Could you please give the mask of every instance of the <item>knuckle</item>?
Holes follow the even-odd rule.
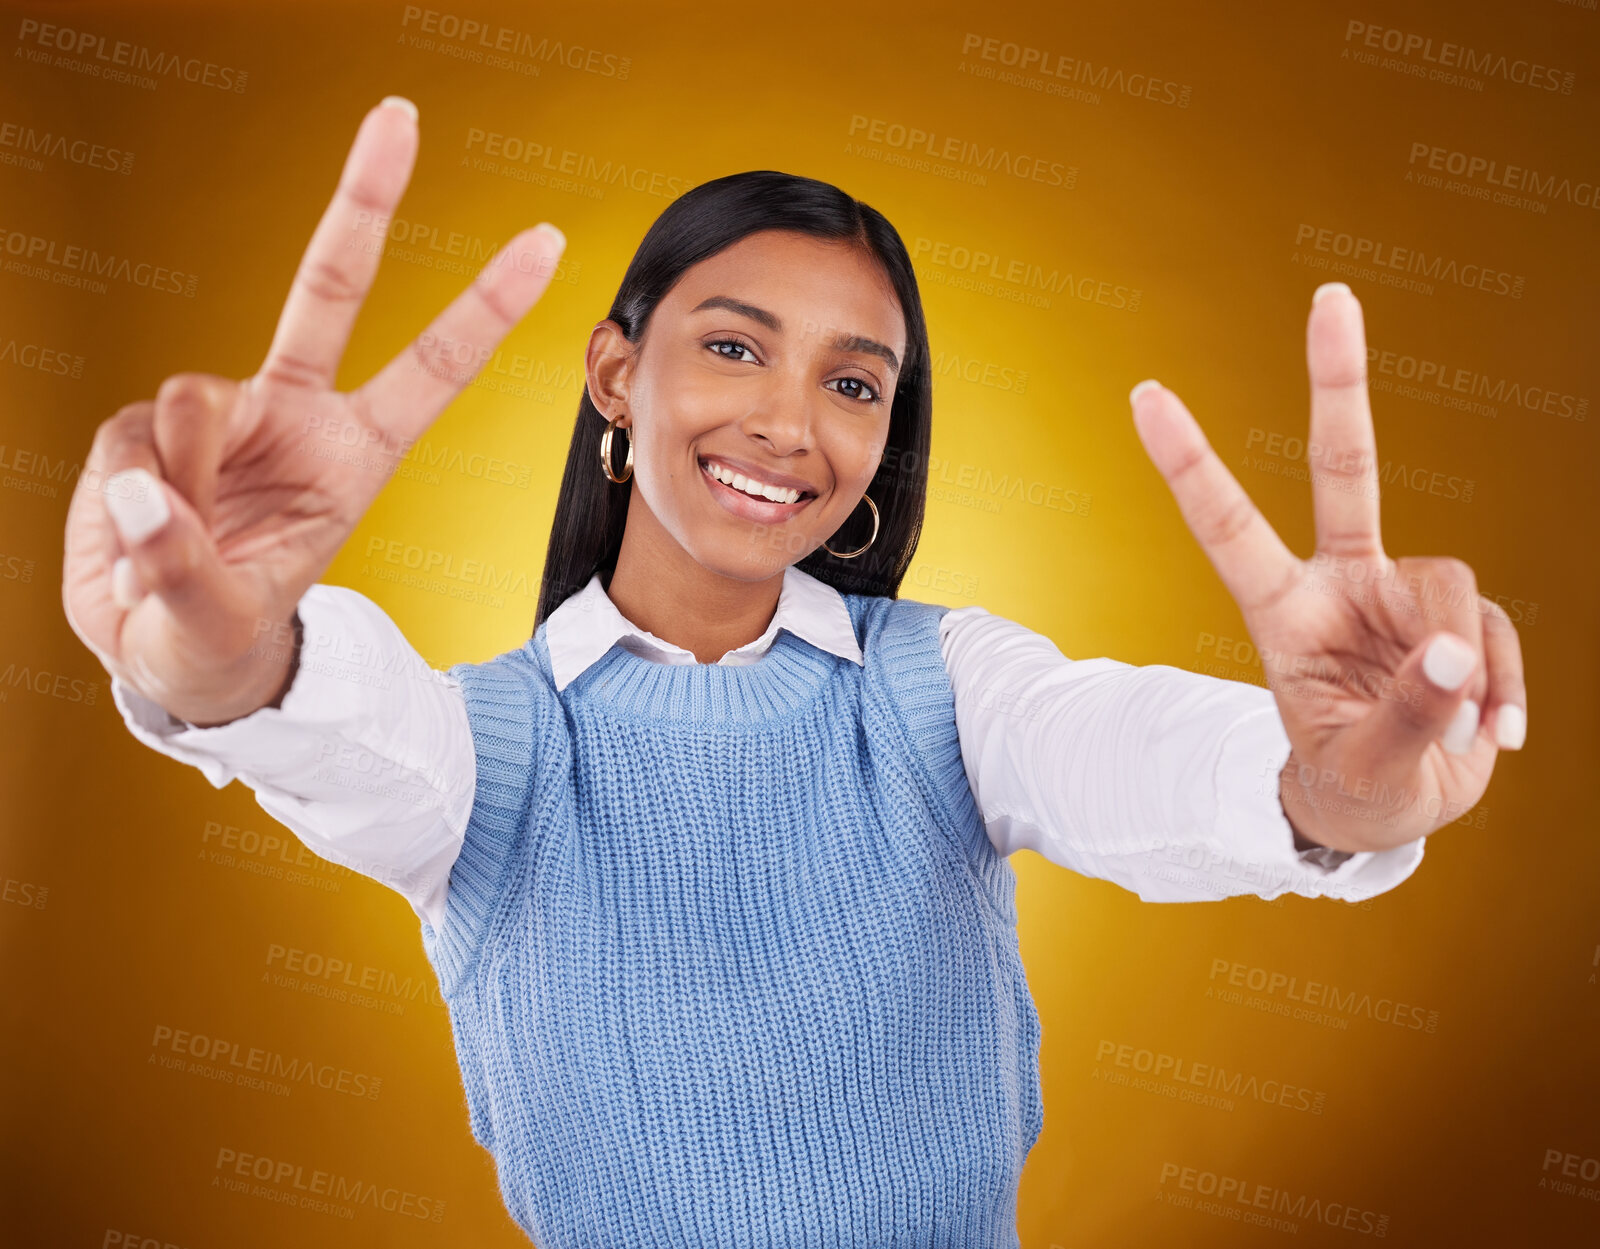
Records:
[[[487,309],[495,319],[496,324],[503,327],[509,327],[517,319],[510,308],[506,305],[497,284],[489,278],[486,271],[472,283],[469,289],[475,292],[478,299]]]
[[[1200,526],[1207,542],[1212,545],[1225,545],[1237,538],[1249,528],[1254,518],[1254,509],[1247,499],[1241,496],[1233,496],[1200,518]]]
[[[1409,557],[1399,562],[1403,568],[1417,576],[1429,581],[1450,584],[1460,584],[1464,582],[1475,582],[1475,575],[1470,565],[1458,557],[1441,555],[1433,556]]]
[[[309,388],[319,386],[322,382],[322,371],[310,361],[288,352],[279,351],[272,354],[257,375],[263,383],[289,388]]]
[[[196,372],[182,372],[171,375],[164,379],[158,389],[156,401],[158,406],[179,409],[202,408],[207,406],[213,389],[218,379],[212,375]]]
[[[1364,481],[1375,473],[1376,466],[1374,458],[1361,451],[1345,451],[1341,449],[1329,448],[1307,453],[1316,476],[1347,481]]]
[[[457,353],[452,341],[440,335],[425,334],[412,341],[411,354],[417,368],[426,375],[451,384],[461,384],[471,376],[470,368],[456,359]]]
[[[1206,461],[1208,450],[1203,447],[1196,447],[1188,451],[1181,460],[1168,471],[1167,478],[1168,484],[1176,488],[1189,477],[1199,471]]]
[[[1360,560],[1363,572],[1370,563],[1376,572],[1383,567],[1380,562],[1383,558],[1381,548],[1377,547],[1372,533],[1362,527],[1348,528],[1326,524],[1319,536],[1318,544],[1320,552],[1347,560]]]
[[[108,465],[113,465],[126,458],[127,449],[148,442],[148,431],[153,413],[153,405],[146,401],[123,406],[116,413],[99,424],[91,441],[91,454]]]
[[[1442,611],[1455,617],[1474,615],[1472,609],[1480,597],[1473,568],[1462,559],[1451,556],[1412,557],[1397,564],[1416,597],[1433,611]]]
[[[123,405],[110,417],[101,423],[101,427],[121,428],[137,424],[147,419],[153,410],[153,402],[149,400],[142,400]]]
[[[394,207],[390,197],[383,193],[376,182],[369,177],[358,177],[339,186],[338,193],[346,208],[353,208],[383,219],[385,227]]]
[[[358,278],[337,262],[315,255],[308,255],[297,271],[296,280],[309,295],[322,302],[345,303],[360,301],[364,287]]]
[[[1507,610],[1499,603],[1493,599],[1480,593],[1478,597],[1481,612],[1487,619],[1491,619],[1500,625],[1514,633],[1516,632],[1514,625]]]
[[[1503,606],[1486,596],[1480,596],[1479,601],[1482,613],[1486,655],[1493,673],[1504,686],[1520,691],[1522,684],[1522,647],[1520,635],[1508,612]]]
[[[1466,561],[1454,556],[1443,556],[1438,559],[1439,576],[1456,584],[1476,586],[1476,578],[1474,570]]]

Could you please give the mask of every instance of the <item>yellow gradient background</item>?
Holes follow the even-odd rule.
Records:
[[[195,274],[192,297],[116,280],[89,291],[0,264],[0,786],[4,1243],[58,1246],[513,1246],[525,1242],[502,1209],[490,1157],[471,1140],[457,1066],[413,912],[397,893],[305,855],[241,783],[222,789],[134,741],[112,704],[105,672],[64,621],[59,578],[67,501],[97,424],[180,370],[246,376],[261,362],[292,274],[365,109],[390,92],[420,104],[421,154],[384,263],[340,370],[344,386],[376,372],[469,280],[438,260],[452,233],[491,247],[543,218],[567,232],[564,277],[506,340],[494,366],[442,416],[323,577],[379,602],[434,666],[486,659],[525,641],[580,386],[582,349],[643,233],[677,190],[739,169],[772,168],[828,179],[887,214],[914,252],[940,375],[927,525],[904,597],[985,607],[1050,635],[1064,651],[1262,681],[1239,615],[1136,440],[1126,392],[1147,375],[1175,388],[1291,548],[1311,552],[1311,491],[1282,440],[1306,435],[1305,317],[1319,281],[1349,280],[1387,365],[1372,370],[1388,551],[1462,556],[1519,622],[1531,692],[1528,748],[1504,757],[1478,811],[1432,836],[1417,874],[1367,906],[1296,897],[1160,906],[1024,854],[1017,858],[1021,945],[1042,1016],[1046,1124],[1021,1186],[1018,1226],[1027,1249],[1130,1245],[1355,1244],[1378,1236],[1302,1216],[1291,1233],[1172,1203],[1177,1166],[1383,1217],[1385,1243],[1580,1245],[1600,1233],[1597,1072],[1600,852],[1595,836],[1596,680],[1596,180],[1600,178],[1600,14],[1575,3],[1190,6],[1186,4],[528,5],[6,6],[0,40],[0,230]],[[217,1184],[222,1149],[358,1179],[443,1211],[439,1222],[362,1205],[347,1219]],[[1437,1012],[1428,1031],[1355,1013],[1313,1022],[1208,996],[1217,960]],[[1517,297],[1439,280],[1421,292],[1318,266],[1303,226],[1414,249],[1522,278]],[[1106,1080],[1105,1045],[1166,1054],[1309,1090],[1320,1113],[1241,1095],[1222,1108]],[[1487,76],[1481,89],[1417,76],[1346,35],[1353,21],[1571,72],[1570,93]],[[246,74],[238,91],[161,76],[154,89],[89,73],[24,30],[32,19]],[[302,1058],[377,1095],[297,1084],[286,1096],[171,1065],[166,1028]],[[1414,143],[1569,178],[1574,190],[1515,206],[1408,179]],[[1079,99],[1003,80],[986,38],[1172,84],[1154,100],[1105,86]],[[472,133],[510,135],[629,178],[517,179],[475,167]],[[377,971],[391,988],[364,1004],[276,983],[274,946]],[[486,599],[396,577],[410,548],[523,570],[525,581]],[[422,31],[444,19],[476,21],[581,50],[580,67],[524,56],[508,67],[467,59],[473,42]],[[1059,185],[904,152],[896,125],[1076,171]],[[965,249],[1074,278],[1039,307],[1016,282],[971,290],[951,257]],[[1501,395],[1481,412],[1427,401],[1404,376],[1420,360],[1486,379]],[[127,172],[19,152],[22,131],[133,154]],[[474,454],[522,466],[523,485],[473,476]],[[1564,396],[1570,415],[1518,404],[1511,386]],[[997,494],[992,482],[1019,478],[1064,508]]]

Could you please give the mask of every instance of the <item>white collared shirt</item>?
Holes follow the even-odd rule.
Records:
[[[1355,902],[1393,888],[1417,869],[1426,838],[1383,852],[1297,851],[1277,793],[1290,744],[1268,689],[1163,665],[1133,666],[1107,658],[1068,660],[1049,638],[974,604],[945,612],[939,629],[966,775],[991,843],[1004,856],[1025,848],[1082,874],[1114,882],[1148,901],[1204,901],[1237,894],[1332,896]],[[449,873],[462,844],[475,790],[475,753],[463,695],[454,677],[428,666],[381,607],[355,590],[317,583],[299,602],[303,639],[300,666],[281,704],[214,728],[190,727],[114,677],[112,696],[133,736],[160,752],[198,768],[219,790],[236,777],[315,854],[385,883],[406,897],[419,917],[438,927],[444,915]],[[694,654],[633,625],[615,607],[596,576],[549,615],[545,635],[558,688],[563,688],[616,644],[661,663],[697,663]],[[762,636],[721,656],[720,665],[756,663],[784,628],[811,645],[861,665],[863,659],[844,598],[833,587],[791,565],[786,569],[775,614]]]

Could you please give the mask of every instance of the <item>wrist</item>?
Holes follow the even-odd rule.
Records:
[[[1324,832],[1316,818],[1316,805],[1309,790],[1298,779],[1299,766],[1292,753],[1280,773],[1278,790],[1281,809],[1292,833],[1294,850],[1301,855],[1313,854],[1317,860],[1332,859],[1337,862],[1368,847],[1336,844],[1337,840]]]
[[[296,607],[288,627],[276,632],[276,636],[289,638],[284,644],[260,644],[251,648],[242,659],[238,675],[227,683],[231,694],[223,701],[208,700],[203,703],[168,707],[168,712],[196,729],[220,727],[266,708],[280,708],[298,673],[303,639],[303,625]]]

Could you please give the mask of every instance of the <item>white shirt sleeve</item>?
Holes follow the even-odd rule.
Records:
[[[948,610],[939,624],[941,646],[954,691],[957,727],[967,777],[991,842],[1003,856],[1025,848],[1087,876],[1113,881],[1147,901],[1203,901],[1238,894],[1332,896],[1355,902],[1391,889],[1414,872],[1423,855],[1424,837],[1388,851],[1347,854],[1325,848],[1298,852],[1278,795],[1278,779],[1291,751],[1271,690],[1163,665],[1135,666],[1105,658],[1070,661],[1047,637],[977,605]]]
[[[219,790],[237,777],[255,791],[259,804],[320,857],[376,879],[406,896],[419,916],[437,927],[443,920],[450,870],[461,847],[475,791],[475,754],[463,695],[454,677],[430,668],[384,611],[367,597],[349,588],[318,584],[309,588],[299,604],[303,636],[299,667],[278,708],[267,707],[224,725],[200,729],[176,718],[136,690],[113,677],[112,696],[132,734],[151,748],[200,769]]]

